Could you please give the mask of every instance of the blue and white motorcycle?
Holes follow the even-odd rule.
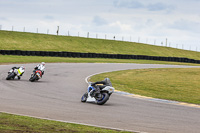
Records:
[[[97,85],[93,85],[93,83],[91,82],[87,83],[89,84],[87,91],[81,98],[81,102],[94,102],[98,104],[98,105],[102,105],[106,103],[109,99],[109,98],[114,91],[115,90],[110,81],[109,78],[104,79],[108,82],[107,85],[99,85],[98,86],[100,90],[98,91],[96,91],[96,87]]]

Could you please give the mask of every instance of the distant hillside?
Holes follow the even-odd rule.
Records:
[[[20,32],[4,31],[0,31],[0,50],[22,50],[43,51],[63,51],[74,52],[95,53],[117,54],[123,54],[144,55],[155,56],[176,57],[185,57],[193,59],[196,59],[200,60],[200,52],[189,51],[166,47],[156,46],[145,44],[131,42],[115,41],[113,40],[95,39],[79,37],[64,36],[48,35],[44,34],[28,33]]]

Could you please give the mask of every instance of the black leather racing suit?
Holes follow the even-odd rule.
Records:
[[[101,81],[98,81],[91,84],[91,87],[92,85],[95,89],[95,91],[91,92],[91,95],[95,94],[93,95],[100,93],[100,90],[107,86],[110,86],[110,84],[105,80]],[[96,85],[98,84],[104,84],[102,85]]]

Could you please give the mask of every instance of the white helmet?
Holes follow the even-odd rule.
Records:
[[[41,62],[42,65],[45,66],[45,62]]]
[[[22,67],[22,70],[25,70],[25,67],[24,66],[20,66],[21,69]]]

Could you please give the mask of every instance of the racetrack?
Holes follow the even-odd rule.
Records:
[[[186,66],[140,64],[114,64],[76,63],[47,63],[45,74],[42,79],[37,82],[29,82],[28,80],[33,68],[37,64],[22,64],[26,67],[26,71],[20,81],[16,80],[7,81],[5,79],[10,68],[16,65],[0,65],[0,112],[6,112],[25,115],[58,120],[88,124],[134,131],[161,133],[163,132],[168,133],[195,133],[200,132],[200,109],[191,107],[170,104],[153,101],[148,101],[144,99],[132,98],[117,94],[113,94],[109,100],[105,105],[101,106],[91,103],[81,103],[80,99],[84,92],[86,92],[87,86],[85,79],[87,76],[92,74],[107,71],[111,71],[129,69],[154,68],[179,67],[188,67]]]

